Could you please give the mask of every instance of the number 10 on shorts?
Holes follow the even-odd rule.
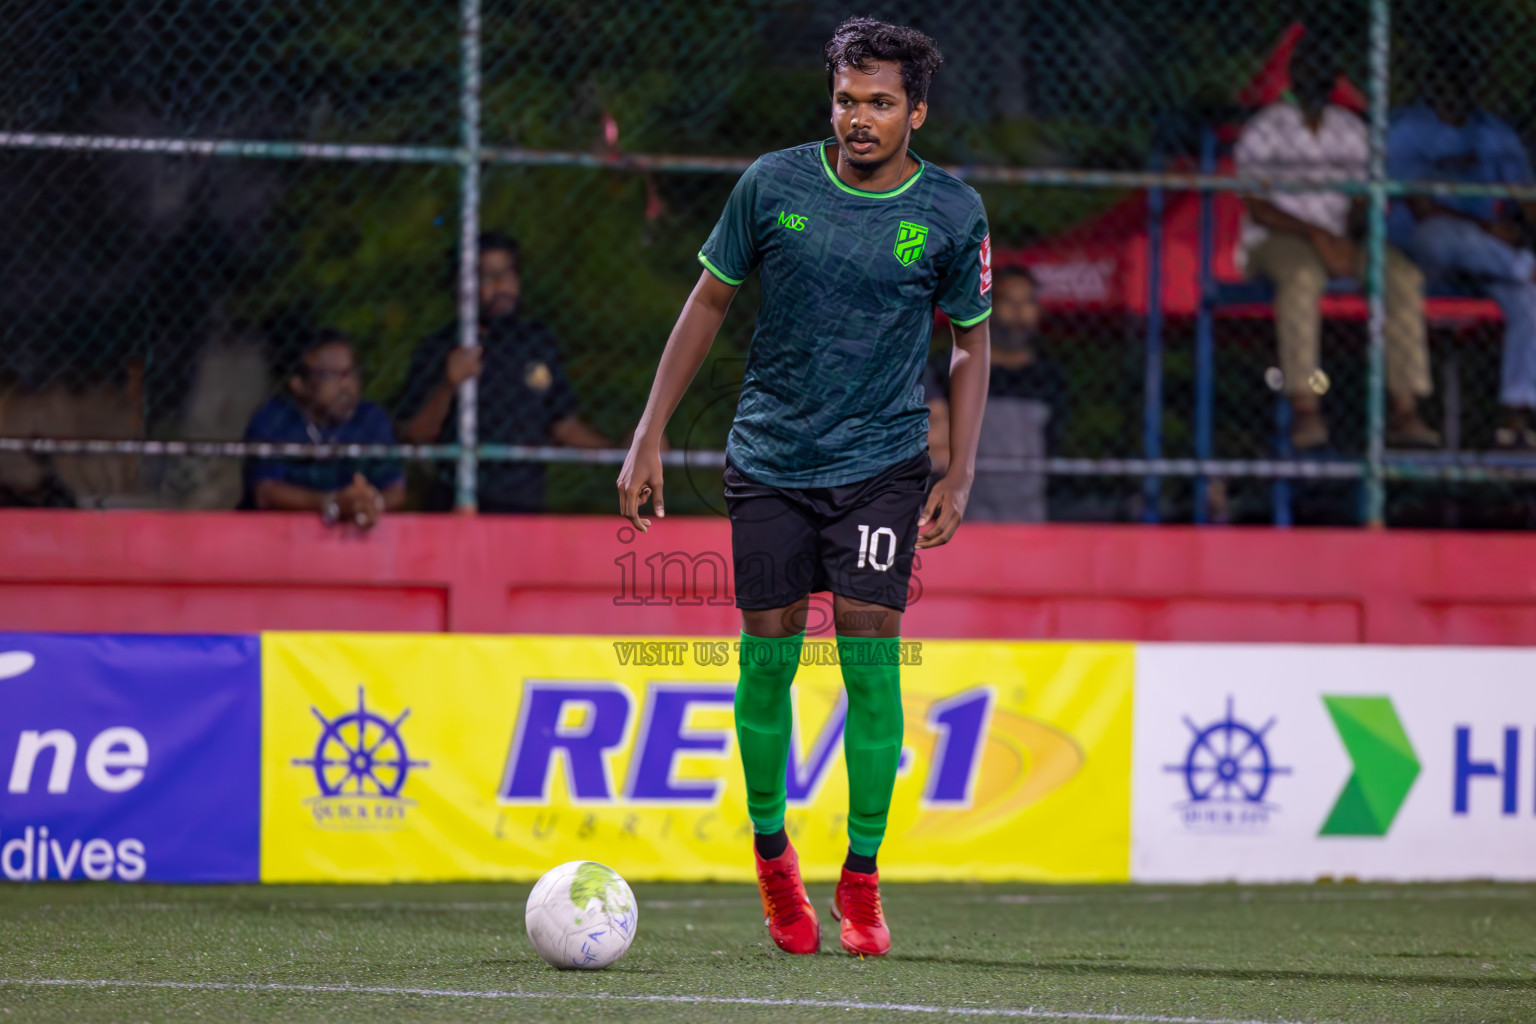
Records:
[[[860,542],[857,568],[865,568],[866,564],[877,571],[887,571],[893,565],[897,550],[897,537],[890,527],[879,527],[872,532],[868,524],[859,524],[858,528],[860,535]],[[888,540],[885,558],[881,559],[882,540]]]

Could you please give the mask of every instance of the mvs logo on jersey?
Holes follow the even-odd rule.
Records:
[[[258,878],[257,756],[260,731],[259,650],[255,637],[151,637],[0,634],[0,875],[9,880],[253,881]]]

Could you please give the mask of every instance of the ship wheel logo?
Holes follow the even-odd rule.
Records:
[[[409,758],[401,733],[401,724],[411,715],[408,708],[392,721],[366,708],[364,689],[359,686],[357,708],[329,720],[317,707],[310,710],[322,725],[322,731],[312,758],[294,758],[293,765],[312,768],[322,797],[352,797],[398,799],[411,769],[427,767],[429,762]]]
[[[1165,766],[1165,771],[1182,774],[1190,800],[1194,803],[1209,802],[1263,804],[1272,778],[1290,773],[1290,768],[1275,766],[1265,738],[1277,720],[1273,717],[1257,729],[1235,718],[1233,698],[1228,696],[1225,718],[1201,727],[1186,716],[1183,720],[1193,737],[1182,764]]]

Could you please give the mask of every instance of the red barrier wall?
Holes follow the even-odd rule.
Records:
[[[739,620],[713,570],[729,563],[728,525],[720,519],[672,519],[637,538],[617,517],[391,517],[369,536],[326,528],[309,515],[0,511],[0,628],[11,630],[187,632],[280,629],[497,632],[733,634]],[[910,637],[993,637],[1150,640],[1506,644],[1536,644],[1536,536],[1266,529],[969,524],[948,547],[920,554],[919,593],[903,630]],[[697,585],[683,588],[684,566],[692,561]],[[652,586],[651,571],[660,567],[667,586]]]

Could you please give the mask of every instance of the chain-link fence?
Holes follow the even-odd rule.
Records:
[[[222,508],[242,501],[241,455],[352,457],[359,450],[239,447],[260,406],[289,392],[296,357],[321,327],[346,332],[362,365],[363,396],[387,409],[411,462],[414,505],[470,500],[515,464],[548,463],[547,508],[609,512],[614,474],[670,328],[700,270],[694,257],[739,173],[758,153],[830,135],[821,46],[850,8],[820,0],[727,3],[462,0],[463,4],[17,0],[0,28],[0,314],[0,502]],[[1048,475],[1051,519],[1536,526],[1536,422],[1536,292],[1525,203],[1534,198],[1527,154],[1536,129],[1536,2],[1038,1],[987,5],[899,0],[857,10],[926,30],[946,53],[914,151],[963,175],[986,200],[996,265],[1031,268],[1040,323],[1019,314],[1001,390],[1045,408],[1038,446],[993,464]],[[757,302],[750,279],[669,430],[675,511],[710,509]],[[518,238],[516,344],[554,353],[518,364],[524,392],[492,386],[493,345],[475,301],[473,237],[486,230]],[[478,393],[425,425],[414,417],[443,378],[451,344],[485,337],[487,365]],[[564,390],[570,394],[531,422],[526,391]],[[580,432],[549,430],[552,416],[579,422]]]

